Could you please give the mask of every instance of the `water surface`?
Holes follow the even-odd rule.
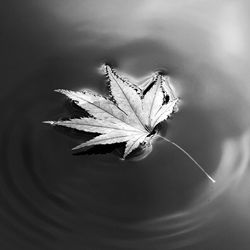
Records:
[[[249,62],[247,42],[249,38],[246,25],[248,20],[249,4],[245,1],[222,1],[219,5],[214,1],[188,1],[184,4],[171,1],[130,1],[126,2],[109,0],[105,3],[98,1],[38,1],[34,3],[28,0],[21,3],[10,1],[2,8],[1,71],[1,104],[2,108],[1,131],[0,204],[1,233],[0,240],[2,250],[31,249],[137,249],[159,250],[172,249],[216,249],[239,250],[249,249],[250,216],[247,209],[250,205],[249,194],[249,116],[246,112],[249,108]],[[166,125],[165,135],[183,147],[218,181],[213,185],[192,162],[178,150],[162,141],[157,141],[151,154],[145,159],[137,162],[120,160],[115,154],[97,155],[72,155],[71,148],[82,142],[82,138],[71,133],[64,133],[41,123],[45,120],[55,120],[73,115],[75,109],[64,97],[52,91],[59,88],[75,90],[89,88],[105,94],[104,78],[96,70],[104,62],[108,62],[138,80],[157,70],[166,70],[181,99],[180,110]]]

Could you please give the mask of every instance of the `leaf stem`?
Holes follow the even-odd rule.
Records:
[[[216,182],[201,166],[191,155],[180,146],[174,142],[160,135],[155,135],[160,138],[161,138],[167,142],[178,148],[180,150],[194,162],[197,167],[199,167],[199,168],[210,180],[211,181],[214,183]]]

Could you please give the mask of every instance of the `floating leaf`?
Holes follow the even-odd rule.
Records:
[[[167,119],[171,114],[177,110],[178,99],[173,88],[170,84],[169,78],[159,73],[155,73],[149,78],[139,84],[135,84],[124,78],[108,65],[103,65],[102,69],[108,80],[109,97],[105,97],[89,90],[75,91],[64,90],[60,89],[56,91],[65,95],[76,103],[81,108],[88,112],[89,117],[84,117],[72,119],[64,121],[50,121],[44,122],[54,125],[64,126],[82,131],[94,133],[99,133],[96,137],[77,146],[73,149],[80,149],[91,146],[112,144],[119,143],[126,143],[123,155],[124,159],[136,149],[142,145],[151,145],[152,141],[155,136],[162,137],[157,135],[156,126],[163,121]],[[204,173],[208,175],[194,159],[189,154],[176,144],[164,138],[170,143],[178,148],[188,156]]]

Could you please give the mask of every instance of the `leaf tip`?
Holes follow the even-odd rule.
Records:
[[[107,73],[107,69],[111,66],[108,65],[110,64],[105,63],[101,64],[101,66],[99,68],[100,72],[106,74]]]
[[[72,151],[74,151],[79,149],[83,146],[79,145],[77,147],[76,145],[73,149],[72,147]]]
[[[57,123],[54,121],[43,121],[42,123],[46,124],[55,125]]]
[[[53,91],[60,93],[65,93],[65,90],[61,89],[56,89]]]

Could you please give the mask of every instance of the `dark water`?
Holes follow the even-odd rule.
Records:
[[[0,94],[2,111],[1,125],[0,204],[0,240],[1,250],[42,249],[137,249],[159,250],[172,249],[213,249],[242,250],[250,248],[249,184],[249,121],[248,74],[243,65],[248,65],[244,58],[237,61],[238,68],[223,57],[213,57],[208,51],[211,34],[203,26],[197,27],[195,20],[201,18],[193,15],[190,23],[170,17],[168,25],[162,17],[159,6],[182,13],[186,6],[165,6],[163,2],[137,1],[127,21],[124,17],[131,6],[107,0],[107,7],[98,1],[72,1],[68,3],[61,1],[26,1],[18,4],[11,0],[1,8],[1,90]],[[181,152],[162,141],[156,142],[153,151],[146,159],[137,162],[121,161],[114,154],[73,156],[70,149],[83,141],[77,136],[56,130],[41,123],[45,120],[54,120],[70,116],[75,109],[63,97],[52,90],[60,88],[71,89],[90,88],[103,93],[105,89],[103,78],[96,69],[104,62],[110,62],[123,71],[139,79],[156,70],[163,69],[168,72],[181,99],[180,111],[168,122],[166,136],[184,147],[218,182],[213,185]],[[145,15],[151,10],[156,19],[138,18],[136,10],[142,8]],[[141,34],[144,24],[149,27],[149,32]],[[185,42],[178,43],[182,31]],[[199,37],[195,44],[190,35]],[[200,6],[202,12],[208,6]],[[165,31],[170,37],[164,38]],[[195,4],[189,7],[194,11]],[[134,28],[131,21],[136,21]]]

